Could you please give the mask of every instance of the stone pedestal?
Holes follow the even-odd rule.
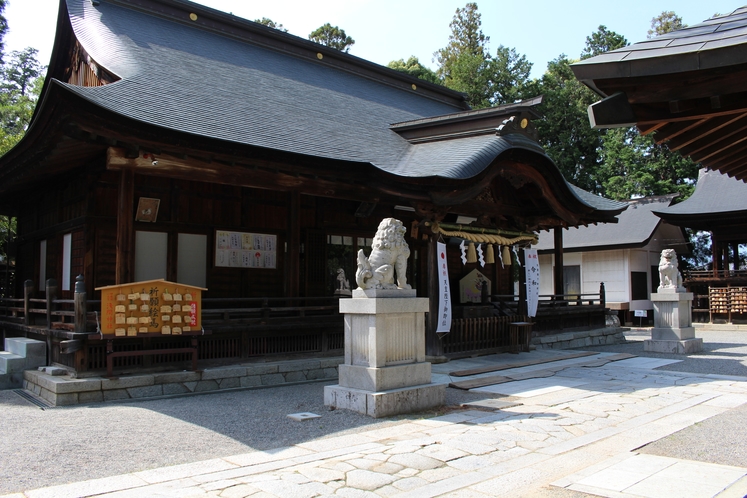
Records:
[[[419,411],[443,405],[446,385],[431,383],[431,364],[425,361],[425,325],[424,314],[429,308],[429,299],[417,298],[414,290],[367,290],[355,289],[352,299],[340,300],[340,310],[345,316],[345,352],[344,363],[339,366],[339,384],[325,387],[324,405],[352,410],[376,418]]]
[[[666,353],[685,354],[697,352],[702,350],[702,338],[695,338],[695,330],[692,324],[692,313],[691,313],[693,294],[686,292],[672,292],[660,292],[651,294],[651,298],[654,308],[654,327],[651,333],[651,339],[644,341],[644,351]]]

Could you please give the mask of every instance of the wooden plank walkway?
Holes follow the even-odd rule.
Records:
[[[462,377],[483,374],[503,370],[516,368],[570,359],[594,355],[599,354],[594,352],[578,352],[560,356],[553,358],[539,358],[503,363],[496,365],[471,369],[451,372],[448,375],[455,377]]]
[[[508,375],[496,375],[464,380],[450,383],[449,387],[466,390],[514,381],[548,377],[554,375],[558,369],[552,368]],[[553,362],[557,361],[594,355],[599,353],[586,352],[582,353],[573,353],[561,358],[547,358],[540,360],[529,360],[504,364],[500,366],[479,368],[454,372],[449,376],[460,376],[474,375],[507,369]],[[625,352],[612,355],[580,363],[572,366],[579,367],[599,367],[611,362],[636,357]],[[464,373],[466,372],[477,372],[475,373]]]

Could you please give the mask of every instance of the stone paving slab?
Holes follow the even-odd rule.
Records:
[[[553,487],[603,496],[628,497],[636,496],[696,498],[721,494],[723,498],[734,496],[747,486],[747,469],[636,453],[636,449],[747,402],[747,379],[652,370],[662,362],[634,362],[625,367],[622,360],[595,367],[571,363],[547,377],[509,382],[494,387],[501,395],[511,390],[512,398],[488,399],[437,417],[406,417],[390,426],[310,440],[291,447],[233,455],[201,462],[28,491],[22,497],[76,497],[94,496],[124,498],[147,496],[177,497],[190,496],[242,497],[387,496],[408,497],[453,496],[534,496]]]
[[[598,465],[593,473],[587,472],[568,477],[551,485],[577,491],[612,497],[629,495],[657,498],[679,498],[685,496],[695,498],[709,498],[717,495],[747,475],[747,469],[736,467],[681,460],[665,457],[633,453],[622,459],[616,458]]]

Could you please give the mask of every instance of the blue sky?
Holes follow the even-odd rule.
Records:
[[[548,62],[563,53],[577,59],[584,47],[585,39],[601,24],[623,35],[632,43],[645,39],[652,18],[666,10],[674,10],[688,24],[695,24],[717,13],[726,14],[743,5],[747,0],[715,0],[708,2],[689,0],[627,0],[623,2],[536,0],[492,0],[477,2],[482,18],[483,32],[490,37],[490,48],[494,51],[500,45],[514,48],[534,64],[532,77],[540,77]],[[282,24],[291,33],[305,38],[314,29],[327,22],[342,28],[357,41],[349,53],[380,64],[414,55],[426,66],[434,68],[433,52],[446,45],[450,31],[448,26],[457,8],[463,7],[467,1],[439,0],[276,0],[269,3],[250,0],[201,0],[197,2],[248,19],[268,17]],[[54,37],[58,0],[10,0],[5,12],[11,30],[5,39],[6,53],[30,46],[39,50],[39,60],[48,64]]]

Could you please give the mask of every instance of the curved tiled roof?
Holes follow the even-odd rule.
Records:
[[[251,40],[189,21],[143,8],[144,0],[104,0],[94,5],[88,0],[65,0],[74,35],[92,61],[120,79],[101,87],[82,87],[54,80],[50,84],[118,115],[142,123],[191,135],[317,158],[371,165],[386,173],[406,178],[431,177],[464,180],[480,175],[500,155],[514,148],[532,151],[560,177],[559,171],[537,143],[519,133],[500,136],[494,132],[412,143],[389,126],[395,123],[413,122],[466,112],[462,94],[407,77],[369,62],[316,45],[311,42],[184,1],[153,0],[160,7],[211,14],[219,22],[235,23],[248,30],[269,30],[264,34],[275,38],[274,44],[261,43],[259,34]],[[620,204],[592,195],[562,182],[582,205],[612,214],[622,209]],[[334,58],[365,68],[358,71],[330,63]],[[486,113],[474,112],[478,118]]]

